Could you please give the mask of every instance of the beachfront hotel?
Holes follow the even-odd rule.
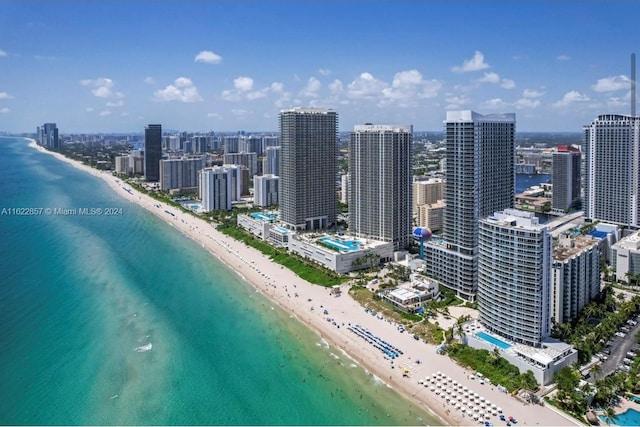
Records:
[[[553,186],[552,205],[552,209],[565,212],[580,200],[581,184],[581,154],[579,146],[575,146],[559,145],[553,155],[553,171],[552,180]]]
[[[445,124],[446,164],[444,195],[445,202],[442,239],[434,239],[425,245],[425,254],[427,273],[455,292],[460,298],[470,301],[475,301],[478,281],[478,225],[480,220],[494,213],[514,206],[515,188],[515,113],[482,115],[469,110],[447,112]]]
[[[232,210],[232,190],[235,185],[232,170],[224,167],[217,166],[215,167],[202,169],[199,174],[199,184],[198,186],[202,209],[205,213],[215,210]]]
[[[156,182],[160,180],[159,164],[162,157],[162,126],[159,124],[149,124],[145,129],[144,152],[144,176],[146,181],[151,182]]]
[[[279,116],[281,151],[280,169],[279,216],[281,223],[286,227],[293,230],[312,230],[328,228],[335,225],[337,221],[338,202],[336,191],[336,176],[337,164],[336,160],[337,144],[338,114],[333,110],[316,108],[295,108],[288,110],[282,110]]]
[[[622,239],[611,246],[611,265],[615,272],[616,280],[617,282],[629,281],[629,274],[640,274],[640,232],[636,232]]]
[[[197,189],[198,185],[198,174],[206,165],[206,161],[205,157],[190,157],[186,158],[173,158],[160,160],[160,189],[163,191],[189,189]]]
[[[608,114],[599,116],[589,125],[584,127],[585,145],[585,175],[586,179],[584,208],[586,218],[593,220],[598,220],[636,228],[640,227],[640,201],[638,197],[638,191],[640,184],[640,118],[628,115]]]
[[[514,209],[506,209],[479,221],[478,259],[478,303],[480,323],[488,330],[514,342],[536,347],[551,333],[550,305],[550,291],[552,275],[552,237],[546,226],[540,225],[534,213],[521,211]]]
[[[412,243],[412,162],[412,140],[413,130],[411,125],[380,125],[366,124],[355,126],[350,138],[349,155],[350,196],[349,201],[349,232],[358,238],[369,239],[393,243],[394,251],[405,249]]]

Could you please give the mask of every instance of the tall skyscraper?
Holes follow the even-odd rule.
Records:
[[[553,187],[552,208],[557,210],[566,211],[570,208],[578,203],[580,199],[581,183],[581,154],[579,146],[570,146],[562,145],[557,147],[557,151],[553,155]]]
[[[585,215],[588,219],[604,221],[636,228],[640,226],[640,199],[637,194],[640,184],[640,118],[626,115],[608,114],[598,116],[589,126],[584,127],[585,137],[585,172],[586,178],[584,207]]]
[[[278,191],[279,177],[271,174],[268,174],[260,176],[254,176],[254,205],[264,207],[278,205]]]
[[[162,157],[162,128],[160,124],[149,124],[145,129],[144,156],[144,176],[146,181],[154,182],[159,181],[160,175],[160,161]]]
[[[411,125],[380,125],[366,124],[355,126],[350,138],[349,155],[350,196],[349,205],[349,231],[357,237],[392,242],[396,251],[407,248],[412,241],[412,143],[413,131]]]
[[[233,187],[235,184],[232,175],[232,170],[218,166],[215,167],[202,169],[199,173],[199,194],[202,204],[202,208],[206,213],[214,210],[232,210],[232,197]]]
[[[515,192],[515,113],[483,115],[467,110],[447,112],[445,124],[446,162],[444,193],[445,207],[443,221],[443,240],[432,241],[425,245],[427,262],[427,272],[437,279],[445,286],[455,291],[458,296],[466,300],[475,301],[477,286],[478,241],[478,224],[480,220],[498,211],[514,206]]]
[[[280,146],[270,146],[265,149],[266,154],[266,158],[264,174],[271,174],[279,176],[280,170],[280,150],[281,150]]]
[[[160,189],[164,191],[167,190],[189,188],[197,188],[198,184],[198,174],[206,165],[206,161],[205,157],[194,157],[190,158],[177,158],[162,160],[160,162]]]
[[[338,205],[336,187],[338,114],[333,110],[314,108],[296,108],[280,111],[281,152],[280,173],[279,218],[286,227],[297,230],[311,230],[327,228],[336,224]]]
[[[46,123],[41,127],[37,127],[37,140],[38,144],[46,147],[50,149],[60,149],[58,130],[56,123]]]
[[[483,326],[490,331],[517,343],[537,347],[551,334],[551,315],[550,298],[552,274],[552,237],[545,225],[540,225],[534,214],[513,209],[507,209],[480,220],[479,227],[478,299],[479,319]]]

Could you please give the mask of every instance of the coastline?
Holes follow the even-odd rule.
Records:
[[[471,390],[501,407],[505,415],[515,415],[520,424],[535,425],[576,425],[576,421],[565,416],[548,407],[526,405],[489,385],[482,385],[466,376],[467,372],[446,356],[438,355],[435,346],[414,340],[409,334],[398,332],[393,324],[369,315],[348,295],[346,284],[340,297],[331,296],[330,289],[308,283],[289,270],[275,263],[258,251],[221,233],[208,223],[136,191],[109,172],[102,172],[37,145],[33,139],[29,139],[29,146],[102,179],[120,196],[150,211],[205,248],[214,256],[256,289],[296,318],[317,334],[416,405],[432,414],[445,425],[478,425],[477,421],[470,418],[418,382],[439,371]],[[360,325],[382,339],[401,349],[405,353],[392,362],[382,353],[350,331],[346,325]],[[496,425],[504,424],[494,416],[489,420]],[[403,376],[403,368],[408,369],[408,377]],[[325,308],[329,314],[323,314]]]

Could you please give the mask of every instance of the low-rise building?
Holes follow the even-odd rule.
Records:
[[[414,313],[418,311],[423,307],[423,303],[436,297],[439,293],[439,288],[437,282],[419,274],[411,274],[411,282],[402,284],[397,287],[390,289],[383,289],[378,294],[382,300],[388,302],[403,311],[409,313]]]

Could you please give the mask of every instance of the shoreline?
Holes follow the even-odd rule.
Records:
[[[104,180],[117,194],[151,212],[200,245],[250,285],[349,358],[421,409],[429,413],[444,425],[479,425],[474,420],[430,390],[430,382],[425,386],[419,383],[439,371],[465,387],[501,407],[506,416],[515,415],[519,425],[579,425],[576,420],[568,417],[547,406],[527,405],[489,385],[481,385],[467,376],[468,372],[448,357],[436,354],[436,346],[415,340],[408,333],[400,333],[393,323],[373,317],[348,295],[348,285],[343,285],[342,296],[337,297],[330,295],[330,289],[304,281],[293,272],[273,262],[259,251],[219,232],[211,224],[139,192],[108,171],[100,171],[37,145],[33,139],[26,138],[29,142],[29,146]],[[404,353],[392,361],[384,354],[350,330],[347,325],[359,325],[381,339],[401,349]],[[495,415],[487,420],[496,425],[505,425]],[[409,376],[402,375],[405,368]]]

